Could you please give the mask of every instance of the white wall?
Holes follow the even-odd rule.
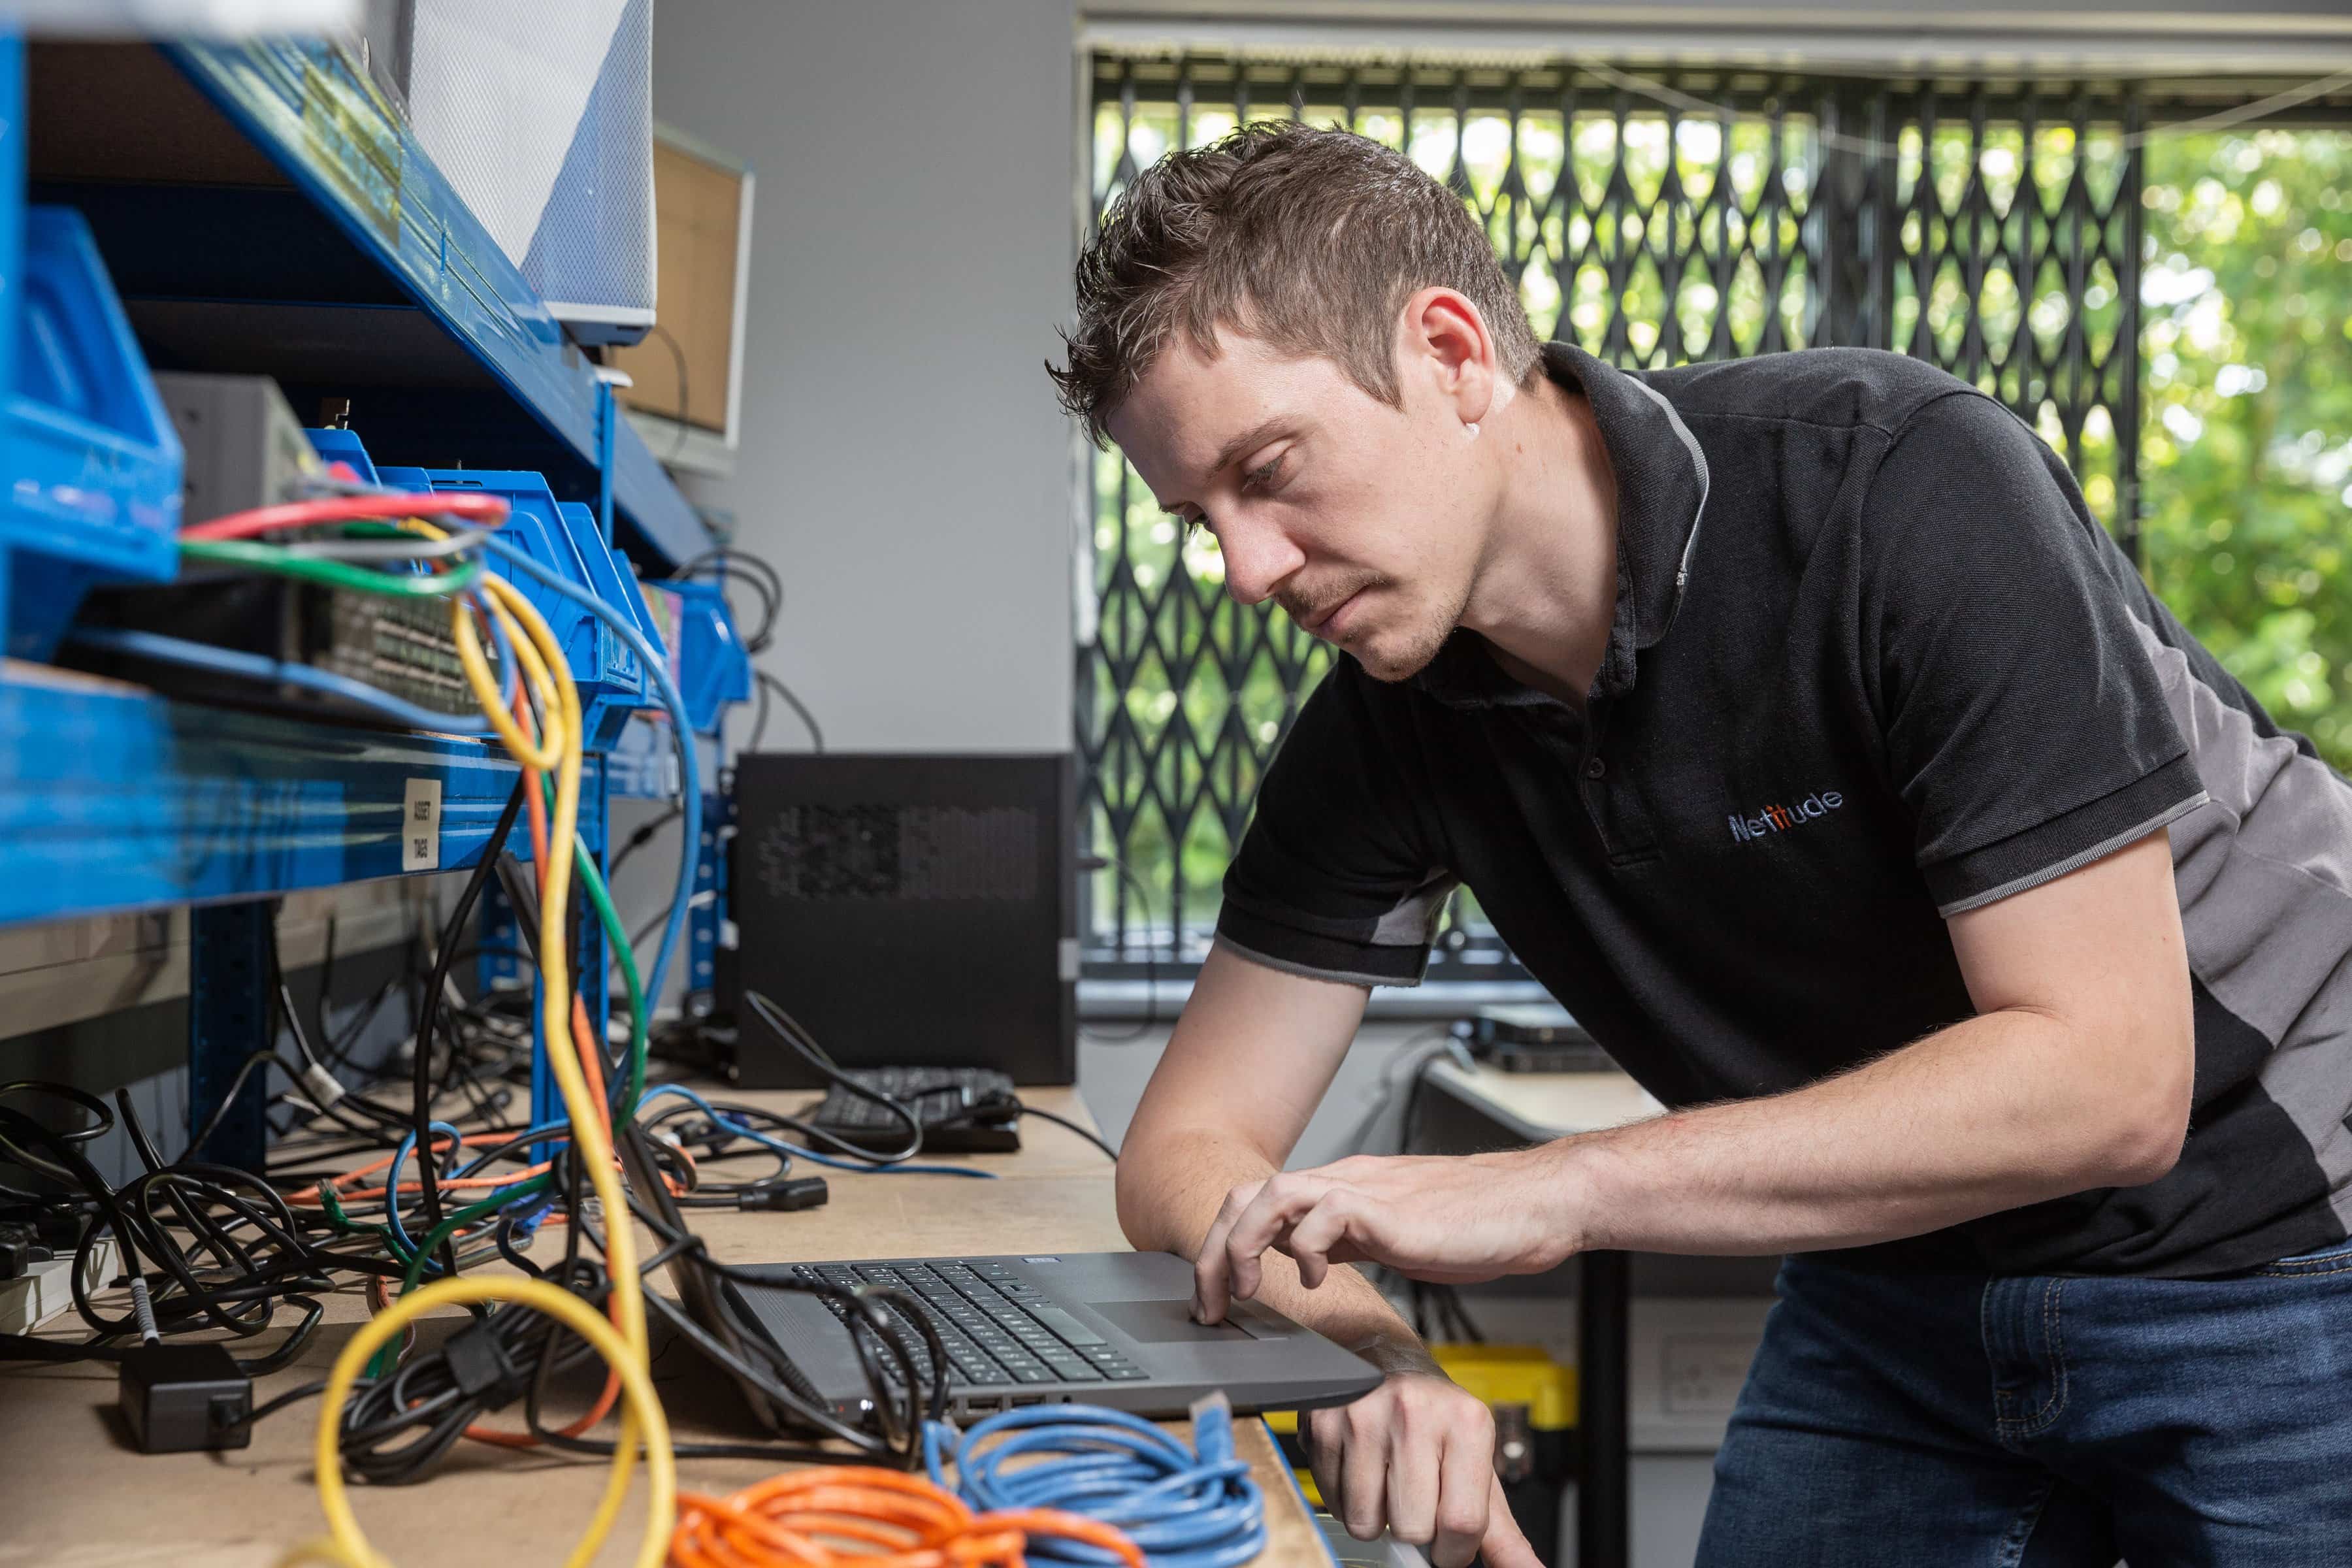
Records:
[[[1068,432],[1041,368],[1069,310],[1076,159],[1073,0],[661,0],[655,20],[654,113],[751,163],[759,177],[746,334],[742,453],[731,479],[688,485],[698,500],[736,513],[740,543],[775,562],[790,592],[778,638],[761,662],[801,693],[838,750],[1065,751],[1072,744],[1071,467]],[[794,719],[778,703],[767,744],[800,745]]]

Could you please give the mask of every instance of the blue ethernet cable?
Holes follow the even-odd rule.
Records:
[[[1220,1396],[1193,1407],[1194,1447],[1129,1413],[1083,1404],[1022,1407],[985,1416],[961,1436],[947,1423],[927,1423],[923,1434],[924,1462],[934,1483],[949,1489],[944,1461],[956,1465],[955,1491],[976,1510],[1052,1508],[1083,1514],[1120,1528],[1144,1551],[1152,1568],[1235,1568],[1264,1551],[1267,1539],[1263,1496],[1245,1460],[1235,1455],[1230,1405]],[[1080,1542],[1037,1535],[1027,1548],[1032,1556],[1088,1565],[1117,1563],[1111,1552]]]
[[[640,1112],[646,1104],[663,1097],[679,1098],[691,1103],[721,1130],[785,1157],[787,1162],[799,1158],[831,1168],[872,1173],[934,1174],[996,1180],[996,1173],[963,1166],[913,1163],[876,1163],[839,1158],[777,1140],[719,1111],[700,1094],[683,1085],[672,1083],[649,1088],[640,1103]]]
[[[405,1231],[400,1210],[399,1193],[400,1178],[405,1163],[416,1142],[416,1131],[412,1128],[405,1131],[396,1148],[385,1177],[386,1211],[389,1226],[404,1250],[412,1255],[418,1249]],[[430,1132],[448,1135],[453,1154],[463,1148],[463,1133],[457,1127],[446,1122],[436,1121],[427,1123]],[[427,1260],[428,1272],[438,1273],[438,1266]],[[428,1150],[421,1158],[429,1159],[434,1157]]]

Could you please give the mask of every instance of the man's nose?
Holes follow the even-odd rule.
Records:
[[[1303,564],[1304,555],[1281,529],[1265,522],[1230,517],[1216,531],[1223,561],[1227,591],[1238,605],[1254,605],[1269,597],[1276,587]]]

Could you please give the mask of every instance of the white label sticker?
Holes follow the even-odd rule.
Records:
[[[402,826],[403,840],[402,865],[403,871],[434,870],[439,868],[442,782],[437,779],[413,778],[406,780]]]

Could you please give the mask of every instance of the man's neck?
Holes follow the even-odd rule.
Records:
[[[1514,677],[1581,710],[1605,654],[1617,596],[1615,482],[1587,399],[1544,376],[1513,400],[1488,426],[1505,471],[1495,531],[1458,624],[1486,638],[1497,660]]]

